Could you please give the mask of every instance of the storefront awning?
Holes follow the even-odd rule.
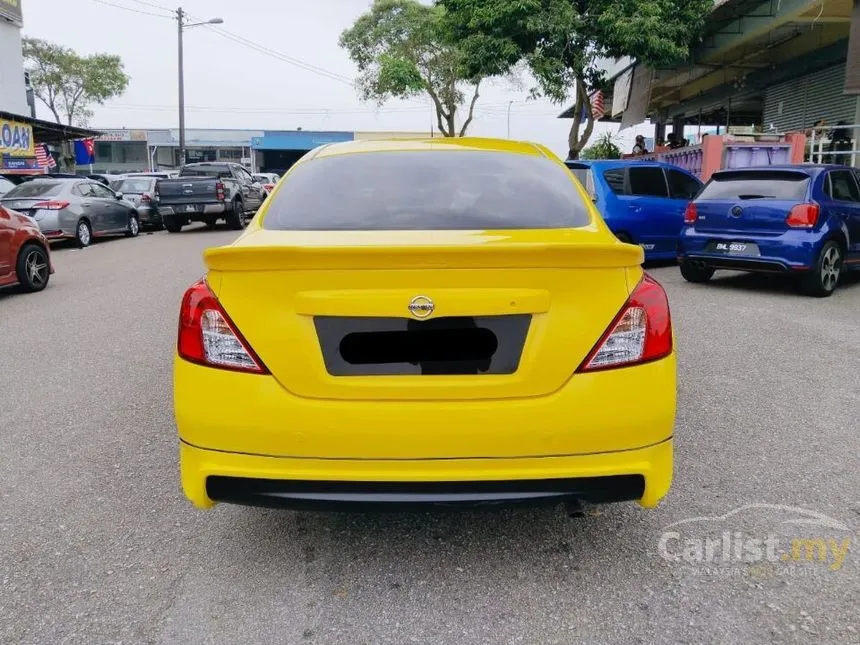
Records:
[[[65,141],[97,137],[101,135],[100,131],[60,124],[54,122],[37,119],[31,117],[0,111],[0,119],[26,124],[32,126],[33,137],[35,142],[55,145]]]

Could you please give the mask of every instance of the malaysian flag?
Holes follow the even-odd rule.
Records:
[[[48,150],[46,144],[36,144],[35,149],[36,158],[39,168],[55,168],[57,164],[53,157]]]

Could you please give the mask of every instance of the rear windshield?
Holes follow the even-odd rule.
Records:
[[[733,200],[756,199],[800,200],[805,198],[809,182],[809,176],[803,173],[786,171],[760,171],[756,172],[732,172],[715,174],[699,195],[696,200]]]
[[[398,151],[324,157],[301,164],[284,180],[269,206],[263,224],[264,228],[276,230],[476,230],[569,228],[587,225],[591,219],[587,208],[565,168],[543,157],[515,154],[477,151]]]
[[[42,180],[31,180],[17,186],[4,195],[4,199],[55,196],[61,193],[63,185],[61,182],[54,182]]]
[[[128,178],[122,181],[115,190],[125,193],[142,193],[150,191],[154,185],[155,179],[146,177],[141,178]]]
[[[231,173],[228,167],[208,166],[210,167],[191,167],[183,168],[180,173],[180,177],[200,177],[223,178],[231,177]]]
[[[587,181],[589,170],[589,166],[585,165],[586,164],[570,163],[569,162],[565,164],[584,187]]]

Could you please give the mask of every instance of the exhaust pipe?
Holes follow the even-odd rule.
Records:
[[[581,518],[585,517],[585,510],[580,499],[567,500],[564,504],[565,512],[569,518]]]

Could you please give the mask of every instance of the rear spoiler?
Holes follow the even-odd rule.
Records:
[[[241,241],[235,245],[208,249],[204,253],[204,260],[209,270],[217,271],[349,270],[358,269],[392,270],[397,269],[417,269],[574,268],[619,268],[640,266],[644,260],[644,251],[639,247],[615,241],[604,243],[525,243],[437,245],[369,246],[281,245],[245,245]]]

